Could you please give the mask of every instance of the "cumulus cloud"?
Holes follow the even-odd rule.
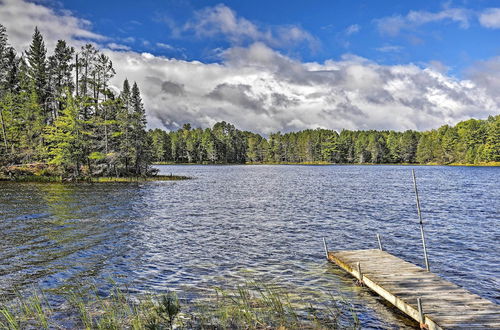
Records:
[[[183,96],[185,93],[183,84],[179,84],[171,81],[166,81],[162,82],[161,88],[164,93],[176,96]]]
[[[222,4],[200,10],[195,13],[195,17],[184,25],[183,30],[194,33],[197,37],[210,37],[223,36],[233,43],[239,45],[259,41],[264,42],[273,47],[282,47],[305,43],[309,46],[311,50],[316,50],[319,46],[319,41],[309,33],[296,25],[286,25],[261,27],[243,17],[239,17],[235,11]]]
[[[58,39],[71,40],[75,44],[81,45],[80,39],[84,39],[94,41],[103,41],[107,39],[106,37],[91,31],[91,22],[87,20],[75,17],[68,11],[57,11],[42,5],[22,0],[0,0],[0,23],[7,27],[10,42],[20,49],[25,49],[31,41],[31,37],[34,31],[34,27],[37,26],[46,39],[47,46],[50,48],[54,47]]]
[[[482,26],[489,28],[496,29],[500,28],[500,8],[490,8],[486,10],[479,14],[479,21]]]
[[[500,89],[500,56],[498,56],[487,60],[478,62],[473,66],[467,70],[467,76],[478,85],[483,86],[496,101],[500,105],[500,95],[498,92]]]
[[[143,88],[144,97],[153,124],[175,128],[185,122],[190,122],[197,126],[209,126],[218,121],[224,120],[235,123],[238,127],[263,133],[321,127],[336,129],[427,129],[447,123],[452,124],[471,117],[483,118],[498,112],[498,102],[479,81],[459,80],[445,75],[432,68],[422,68],[412,65],[385,66],[356,56],[347,56],[337,61],[330,60],[323,63],[303,63],[292,59],[257,42],[249,47],[234,48],[226,51],[223,63],[207,63],[183,61],[130,52],[114,52],[109,54],[117,66],[128,70],[119,70],[118,82],[126,77],[138,81]]]
[[[163,127],[174,129],[189,121],[193,126],[207,127],[223,120],[234,123],[239,128],[266,134],[275,131],[286,131],[321,127],[333,129],[425,129],[437,127],[445,123],[452,124],[471,117],[482,118],[499,112],[500,99],[496,96],[500,86],[500,77],[493,72],[500,72],[500,58],[477,64],[477,68],[469,73],[469,80],[461,80],[448,76],[432,67],[422,68],[411,64],[386,66],[355,55],[346,55],[338,60],[330,60],[320,63],[305,63],[286,56],[263,42],[255,42],[248,45],[241,45],[222,51],[220,63],[204,63],[197,61],[187,61],[126,50],[116,51],[108,47],[102,51],[112,59],[117,72],[112,82],[114,89],[120,88],[125,77],[138,83],[141,89],[150,127]],[[30,42],[31,33],[23,35],[26,31],[31,31],[42,18],[36,16],[38,11],[29,11],[30,18],[19,12],[16,20],[23,22],[34,21],[29,25],[17,24],[14,20],[2,21],[7,27],[10,35],[19,35],[10,41],[19,50]],[[79,43],[85,34],[92,40],[106,40],[101,36],[92,33],[88,24],[67,14],[65,19],[73,23],[73,31],[69,29],[62,35],[46,34],[47,39],[56,38],[65,38],[72,43]],[[41,15],[46,23],[46,31],[55,31],[61,23],[55,11],[41,8]],[[0,14],[12,6],[41,6],[17,0],[0,2]]]
[[[398,15],[390,16],[375,20],[376,25],[380,33],[385,35],[394,36],[398,35],[403,30],[412,29],[425,24],[441,21],[451,21],[459,24],[460,27],[465,29],[469,27],[469,18],[470,14],[469,11],[463,8],[446,8],[439,12],[417,11],[410,11],[406,16]]]

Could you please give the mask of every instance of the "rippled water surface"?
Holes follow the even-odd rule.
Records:
[[[352,302],[364,327],[396,328],[414,325],[368,290],[355,286],[354,281],[341,270],[325,261],[321,238],[326,237],[331,249],[377,248],[376,233],[381,233],[384,248],[399,257],[419,265],[423,263],[410,167],[398,166],[159,166],[161,173],[193,176],[189,181],[66,185],[56,184],[0,183],[0,295],[11,295],[15,288],[23,290],[34,285],[51,289],[88,280],[104,285],[109,277],[137,292],[176,289],[196,295],[217,285],[231,286],[246,280],[261,279],[280,283],[303,296],[342,295]],[[500,251],[499,246],[500,168],[479,167],[416,167],[432,271],[496,303],[500,303]]]

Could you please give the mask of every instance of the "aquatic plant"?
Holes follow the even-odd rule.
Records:
[[[54,328],[105,329],[147,329],[151,330],[170,329],[332,329],[359,328],[359,322],[353,309],[347,301],[332,296],[328,304],[307,302],[289,294],[276,285],[252,282],[248,282],[233,289],[215,288],[213,295],[195,300],[180,300],[175,292],[158,295],[149,294],[138,296],[134,296],[114,286],[105,298],[94,286],[83,285],[77,290],[63,290],[62,295],[66,301],[57,308],[51,306],[41,290],[35,290],[28,296],[19,295],[13,300],[0,306],[0,328],[13,330],[29,328],[45,329]]]

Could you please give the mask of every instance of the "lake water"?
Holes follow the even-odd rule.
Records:
[[[188,296],[196,296],[219,285],[230,287],[248,280],[260,280],[278,283],[303,296],[322,299],[330,295],[345,297],[353,304],[363,327],[396,328],[415,325],[365,288],[355,286],[352,278],[325,260],[321,237],[327,238],[330,249],[377,248],[376,233],[380,233],[385,250],[408,261],[423,266],[420,237],[410,167],[404,166],[263,166],[158,166],[162,174],[188,175],[195,178],[188,181],[65,185],[57,184],[0,183],[0,295],[14,294],[14,288],[25,290],[35,286],[55,290],[63,285],[70,286],[89,279],[104,288],[108,279],[113,278],[133,292],[162,292],[175,288]],[[500,220],[500,168],[484,167],[421,167],[416,167],[431,268],[433,272],[494,302],[500,303]]]

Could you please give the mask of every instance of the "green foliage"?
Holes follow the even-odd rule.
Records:
[[[28,66],[28,74],[34,85],[35,92],[37,96],[37,100],[42,107],[42,108],[46,108],[47,104],[46,103],[48,95],[47,92],[48,88],[47,83],[48,83],[47,66],[48,65],[46,55],[47,52],[43,38],[43,37],[36,26],[32,39],[32,42],[26,54]]]
[[[65,107],[57,118],[54,125],[47,126],[45,132],[44,138],[48,143],[48,154],[50,159],[49,163],[62,166],[64,173],[73,173],[74,177],[78,177],[80,165],[83,161],[82,156],[84,154],[83,145],[81,137],[84,133],[83,122],[79,119],[78,114],[79,106],[72,96],[69,96]]]
[[[377,164],[392,163],[418,163],[422,164],[435,163],[445,164],[454,163],[462,163],[475,164],[489,162],[498,162],[500,158],[500,115],[486,120],[470,120],[458,123],[454,128],[446,125],[438,129],[424,132],[408,131],[403,132],[389,131],[354,131],[342,130],[339,135],[336,131],[321,129],[300,131],[283,134],[279,132],[271,134],[268,139],[251,132],[238,131],[233,125],[223,122],[217,123],[210,129],[193,129],[188,124],[177,131],[167,133],[163,130],[157,129],[148,132],[152,145],[152,156],[154,162],[193,163],[282,163],[288,164],[299,163],[373,163]]]
[[[67,180],[79,180],[91,177],[108,176],[120,177],[147,176],[153,173],[150,166],[150,142],[146,132],[146,119],[139,88],[135,82],[131,90],[126,80],[121,97],[117,97],[109,87],[109,81],[115,74],[111,60],[90,44],[85,45],[77,52],[63,40],[59,40],[52,55],[48,56],[42,35],[36,27],[31,44],[25,56],[18,56],[13,48],[9,46],[5,28],[0,24],[0,166],[8,166],[16,164],[44,163],[56,166],[58,170],[57,174]]]
[[[154,325],[156,326],[151,328],[152,322],[148,328],[149,329],[158,329],[157,325],[159,325],[158,323],[166,323],[171,328],[173,328],[175,319],[179,313],[181,309],[180,303],[176,293],[174,292],[170,292],[165,295],[163,295],[159,301],[157,307],[156,305],[155,311],[159,318],[159,322]]]
[[[487,121],[489,125],[486,129],[487,134],[486,135],[486,140],[484,145],[482,149],[482,158],[488,161],[495,162],[500,162],[500,115],[495,117],[490,117]]]

